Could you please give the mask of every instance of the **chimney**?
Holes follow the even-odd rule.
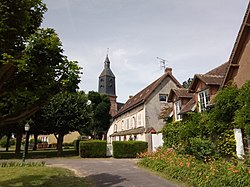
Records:
[[[130,95],[129,98],[130,99],[134,96]]]
[[[165,67],[165,73],[168,74],[172,74],[172,68],[167,67],[166,69]]]

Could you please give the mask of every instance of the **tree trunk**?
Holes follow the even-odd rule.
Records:
[[[15,153],[16,155],[20,155],[21,149],[22,134],[22,132],[18,132],[16,136],[16,146]]]
[[[37,150],[37,145],[38,133],[34,133],[34,141],[33,150]]]
[[[9,150],[10,144],[11,133],[8,133],[7,136],[6,148],[6,152],[10,151]]]
[[[57,147],[58,153],[57,151],[57,156],[61,157],[62,155],[62,146],[63,142],[64,134],[59,134],[58,136],[57,143]]]

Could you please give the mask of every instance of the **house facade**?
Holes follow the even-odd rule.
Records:
[[[201,112],[205,110],[212,104],[217,92],[222,84],[227,71],[229,66],[229,62],[227,62],[204,74],[196,74],[189,88],[189,93],[194,93],[194,104],[199,112]]]
[[[125,104],[118,112],[114,117],[113,122],[109,129],[107,136],[108,143],[112,143],[112,141],[121,141],[134,140],[147,141],[149,146],[149,151],[152,151],[154,149],[152,139],[152,134],[158,133],[162,129],[165,124],[164,120],[160,118],[160,114],[163,108],[172,104],[167,101],[171,88],[181,88],[181,85],[172,74],[172,68],[166,68],[164,75],[163,75],[145,88],[132,97],[132,95],[129,99]]]
[[[183,111],[181,110],[185,109],[185,108],[191,99],[193,98],[194,94],[188,92],[188,89],[182,88],[178,88],[174,89],[171,89],[168,99],[168,102],[172,102],[173,120],[174,121],[178,121],[182,120],[182,117]]]
[[[244,18],[239,32],[229,59],[229,67],[227,73],[223,82],[222,87],[223,87],[228,84],[228,83],[233,82],[239,87],[240,87],[247,82],[246,81],[250,80],[250,29],[250,2],[249,4]]]

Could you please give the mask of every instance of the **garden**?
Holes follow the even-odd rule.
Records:
[[[166,125],[162,130],[164,142],[164,146],[153,153],[144,153],[138,154],[138,158],[140,158],[139,165],[158,172],[165,177],[171,180],[175,180],[183,182],[186,186],[228,186],[241,187],[250,186],[250,160],[249,156],[250,118],[250,80],[243,87],[239,89],[232,85],[218,92],[217,96],[213,102],[213,107],[203,113],[193,112],[183,116],[183,120],[178,122],[173,122],[168,121]],[[234,129],[241,129],[243,135],[243,139],[245,154],[243,159],[239,159],[236,155],[236,142],[234,136]]]

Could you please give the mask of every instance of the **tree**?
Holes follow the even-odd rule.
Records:
[[[235,115],[235,111],[239,108],[239,103],[236,99],[239,93],[239,91],[235,85],[231,85],[218,92],[215,98],[214,102],[214,106],[208,115],[209,115],[209,120],[208,125],[207,123],[209,129],[212,134],[217,134],[217,135],[225,131],[225,130],[232,129],[234,128],[234,124],[232,123]]]
[[[106,95],[102,95],[97,92],[93,91],[90,91],[88,94],[88,98],[91,102],[93,113],[93,117],[90,125],[87,129],[83,129],[82,133],[83,133],[90,136],[94,139],[101,139],[106,133],[107,132],[110,125],[111,116],[109,113],[111,104],[110,103],[109,97]]]
[[[243,85],[239,92],[239,94],[237,98],[238,103],[239,101],[240,106],[236,112],[235,116],[234,121],[239,127],[244,129],[248,138],[248,143],[250,146],[250,112],[249,114],[250,108],[250,81],[249,81]]]
[[[29,117],[39,110],[41,106],[45,104],[53,96],[65,88],[73,90],[79,81],[79,75],[80,69],[77,65],[77,62],[67,60],[63,53],[62,45],[57,35],[53,29],[38,29],[41,24],[43,19],[43,15],[47,9],[45,4],[40,0],[1,0],[0,3],[0,85],[0,126],[4,126],[17,123]]]
[[[187,87],[188,89],[191,84],[193,80],[193,78],[189,78],[188,80],[183,82],[182,86],[187,89]]]
[[[81,130],[90,124],[91,116],[91,108],[88,104],[88,99],[85,93],[82,91],[80,92],[71,93],[69,92],[64,92],[60,93],[53,97],[47,106],[43,110],[42,115],[44,119],[45,125],[44,127],[47,133],[54,133],[57,140],[58,156],[62,156],[62,145],[64,136],[69,133],[75,131],[79,131]]]
[[[0,59],[2,59],[2,54],[5,53],[14,57],[14,59],[19,59],[22,51],[25,47],[25,42],[28,37],[36,31],[41,24],[43,19],[43,15],[47,9],[45,4],[40,0],[1,0],[0,3]]]
[[[52,96],[65,89],[75,90],[78,86],[77,85],[80,81],[80,68],[75,61],[68,61],[66,57],[62,53],[62,45],[57,35],[53,29],[38,29],[27,41],[28,43],[19,62],[18,69],[14,75],[3,83],[2,90],[0,96],[1,100],[0,105],[0,125],[6,125],[18,122],[30,116],[39,110],[41,106],[45,104]]]

